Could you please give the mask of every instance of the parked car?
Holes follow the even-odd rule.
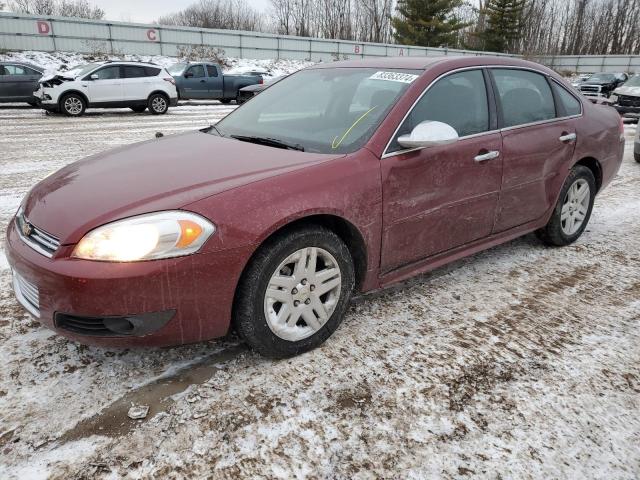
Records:
[[[223,336],[233,327],[257,352],[278,358],[298,354],[322,344],[336,329],[346,313],[352,293],[381,288],[534,231],[547,245],[562,246],[575,242],[586,229],[597,193],[607,186],[621,166],[624,149],[622,120],[614,109],[590,104],[556,73],[540,65],[512,57],[390,57],[314,65],[277,83],[210,128],[119,148],[66,166],[32,188],[9,223],[5,252],[12,271],[17,299],[45,325],[75,340],[113,346],[141,346],[183,344]]]
[[[37,106],[37,99],[33,96],[33,92],[37,89],[39,79],[41,78],[44,70],[40,67],[32,64],[21,62],[4,61],[0,63],[0,103],[13,102],[19,103],[24,102],[31,104],[33,106]]]
[[[638,118],[640,117],[640,75],[634,75],[622,86],[614,90],[610,98],[613,103],[614,108],[622,115]]]
[[[583,83],[587,81],[593,74],[582,74],[578,76],[576,80],[571,83],[573,87],[577,88]]]
[[[203,62],[191,63],[179,63],[169,67],[168,71],[175,78],[180,99],[214,99],[226,104],[239,99],[239,89],[245,86],[264,83],[262,77],[257,75],[225,75],[218,64]]]
[[[243,103],[272,85],[276,83],[287,76],[279,76],[259,84],[250,85],[239,89],[239,93],[237,99],[236,99],[239,104]]]
[[[169,107],[177,105],[177,93],[174,78],[162,67],[154,64],[138,62],[108,61],[99,63],[92,63],[80,66],[66,72],[44,77],[40,81],[39,88],[35,93],[41,107],[50,111],[61,112],[69,116],[82,116],[87,108],[130,108],[135,112],[141,113],[148,109],[154,115],[167,113]]]
[[[623,84],[628,80],[628,75],[625,73],[596,73],[591,76],[584,82],[578,86],[579,91],[584,95],[588,97],[609,97],[612,92]]]

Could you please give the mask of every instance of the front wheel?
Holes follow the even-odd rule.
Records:
[[[260,248],[244,274],[236,293],[234,308],[234,324],[237,331],[251,347],[263,355],[274,358],[284,358],[308,351],[322,344],[339,326],[347,309],[354,285],[354,265],[349,251],[344,243],[334,232],[319,226],[287,231],[276,235]]]
[[[634,153],[634,157],[636,162],[640,163],[640,154],[638,153]],[[640,123],[639,126],[638,128],[640,128]]]
[[[564,184],[557,204],[547,225],[536,232],[539,238],[549,245],[558,246],[566,246],[576,241],[583,233],[589,221],[591,215],[596,192],[596,184],[594,175],[589,168],[579,165],[571,170]]]
[[[161,94],[152,94],[148,100],[148,107],[150,112],[155,115],[159,115],[167,113],[169,107],[169,103],[168,99],[165,95]]]
[[[86,103],[83,97],[77,94],[68,94],[63,97],[60,102],[61,110],[65,115],[73,117],[78,117],[84,114],[86,107]]]
[[[223,104],[229,104],[231,103],[231,99],[220,99],[219,101]]]

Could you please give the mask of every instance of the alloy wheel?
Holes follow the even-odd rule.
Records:
[[[561,226],[563,233],[569,236],[574,235],[582,226],[586,218],[591,198],[589,185],[587,181],[583,179],[577,179],[568,190],[564,200],[561,212]]]
[[[165,111],[167,107],[167,103],[165,99],[160,96],[158,96],[152,99],[152,107],[156,112],[160,113]]]
[[[264,296],[264,311],[266,322],[273,333],[280,338],[290,341],[300,341],[312,335],[321,329],[330,318],[340,298],[342,279],[340,268],[335,258],[327,251],[318,247],[310,247],[298,250],[285,259],[271,276]]]
[[[79,115],[82,111],[83,106],[82,102],[79,98],[75,97],[70,97],[64,100],[64,105],[65,111],[71,115]]]

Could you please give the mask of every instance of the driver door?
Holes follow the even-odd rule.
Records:
[[[488,92],[483,71],[478,69],[449,74],[430,86],[408,115],[394,136],[382,160],[383,190],[383,210],[382,271],[389,271],[402,266],[452,249],[490,235],[493,228],[502,180],[501,136],[498,130],[493,101]],[[417,124],[429,120],[444,122],[457,130],[460,139],[453,144],[416,149],[406,149],[398,144],[397,138],[411,131]]]
[[[124,99],[123,82],[121,77],[120,66],[116,65],[114,66],[107,66],[95,71],[87,77],[85,79],[89,94],[89,100],[91,104],[109,103],[116,102],[122,102]]]
[[[204,65],[193,65],[186,70],[184,74],[184,78],[183,82],[185,98],[190,99],[206,99],[210,97]]]

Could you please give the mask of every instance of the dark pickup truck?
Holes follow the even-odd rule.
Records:
[[[225,75],[218,64],[205,62],[177,63],[166,70],[174,77],[178,91],[179,99],[214,99],[219,100],[223,103],[229,103],[233,100],[238,100],[240,89],[246,86],[263,83],[263,78],[258,75]]]
[[[591,97],[600,98],[604,97],[608,98],[614,90],[624,84],[628,79],[628,75],[622,72],[616,73],[609,73],[604,72],[600,73],[597,73],[591,76],[586,80],[578,85],[578,89],[584,96]]]

